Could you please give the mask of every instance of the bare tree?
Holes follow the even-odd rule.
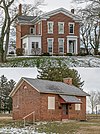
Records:
[[[80,32],[82,32],[82,41],[86,48],[87,47],[89,46],[87,45],[91,45],[92,49],[93,47],[94,53],[94,54],[98,54],[98,51],[100,43],[100,0],[72,0],[75,2],[79,4],[80,3],[88,2],[87,6],[83,9],[83,8],[78,10],[79,12],[79,14],[80,12],[82,17],[83,15],[82,21],[83,19],[82,24],[82,29],[80,30],[84,30]],[[88,24],[88,28],[87,26]]]
[[[1,13],[0,22],[0,62],[5,62],[6,60],[6,56],[7,54],[9,41],[10,29],[11,26],[18,16],[18,10],[16,5],[15,4],[15,0],[0,0],[0,15]],[[44,2],[44,0],[35,0],[35,4],[33,5],[28,5],[24,6],[24,9],[23,14],[27,13],[25,14],[27,14],[31,12],[35,12],[37,9],[38,13],[40,13],[39,6],[43,4]]]
[[[100,93],[95,91],[92,91],[88,94],[90,94],[89,99],[89,106],[91,109],[93,115],[94,111],[94,110],[96,107],[100,102],[99,98],[100,100]],[[99,94],[98,95],[98,93],[99,93]]]

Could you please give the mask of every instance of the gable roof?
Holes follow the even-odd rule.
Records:
[[[66,95],[79,96],[88,96],[88,94],[82,90],[74,86],[66,84],[62,82],[51,81],[47,80],[36,79],[28,78],[23,77],[12,91],[10,94],[10,96],[13,96],[16,91],[17,88],[19,84],[23,81],[25,81],[29,84],[39,92],[42,93],[49,93]]]
[[[17,21],[18,19],[18,22],[22,23],[26,23],[30,22],[36,18],[38,16],[28,16],[24,15],[26,16],[22,15],[24,16],[18,16]]]
[[[74,21],[81,22],[82,21],[81,17],[75,14],[74,14],[71,12],[63,8],[59,8],[55,10],[53,10],[51,11],[43,14],[37,17],[33,20],[31,21],[34,22],[39,21],[41,19],[48,19],[50,17],[59,13],[62,13],[66,15],[67,16],[71,17]]]
[[[21,23],[27,22],[31,22],[29,23],[40,21],[38,20],[44,19],[48,19],[50,17],[59,13],[61,13],[65,14],[65,15],[70,17],[75,21],[81,22],[79,21],[81,21],[81,17],[75,14],[74,14],[67,10],[63,8],[59,8],[54,10],[53,10],[49,12],[48,12],[36,17],[37,16],[19,16],[18,18],[18,22],[23,22]]]

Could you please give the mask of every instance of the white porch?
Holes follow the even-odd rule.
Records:
[[[20,39],[22,39],[22,47],[24,50],[24,55],[41,55],[41,36],[39,35],[26,35]]]

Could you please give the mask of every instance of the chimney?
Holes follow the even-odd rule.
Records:
[[[63,82],[69,85],[72,85],[72,78],[68,77],[70,78],[63,78]]]
[[[19,4],[19,12],[18,13],[20,17],[22,14],[22,4]]]
[[[74,9],[71,9],[71,13],[75,14],[74,13]]]

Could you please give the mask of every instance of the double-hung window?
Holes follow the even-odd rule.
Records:
[[[49,38],[47,39],[48,45],[48,53],[53,53],[53,43],[54,39],[53,38]]]
[[[58,34],[64,34],[64,22],[58,22]]]
[[[70,34],[74,34],[74,25],[76,24],[72,23],[69,23],[69,32]]]
[[[51,34],[53,34],[53,27],[54,23],[52,21],[48,21],[50,22],[47,22],[48,29],[48,33]]]
[[[58,49],[59,53],[64,53],[64,38],[59,38],[58,41],[58,46],[59,48]]]

